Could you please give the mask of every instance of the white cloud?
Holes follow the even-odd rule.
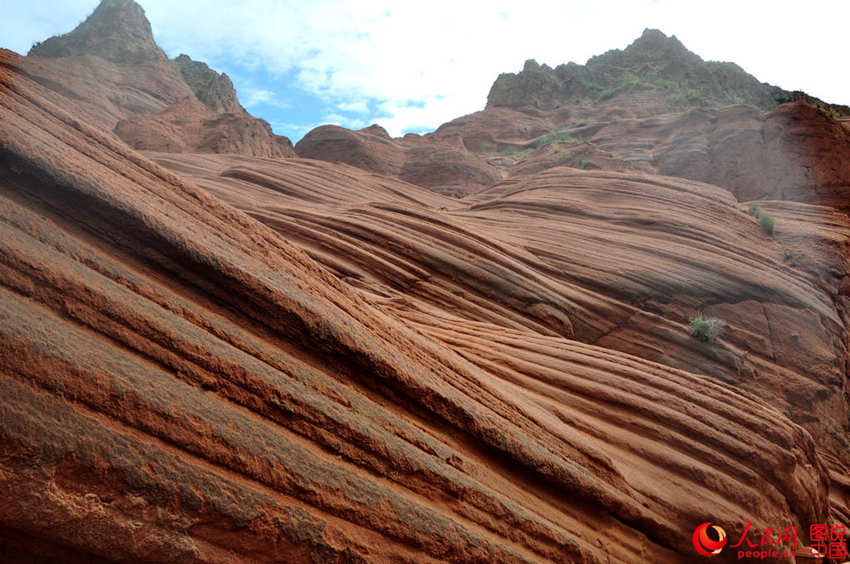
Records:
[[[570,61],[583,62],[590,56],[627,45],[647,27],[657,27],[668,34],[675,34],[690,48],[707,59],[733,60],[761,79],[788,88],[801,88],[832,101],[850,103],[850,78],[834,65],[835,56],[845,53],[843,22],[850,20],[850,2],[808,2],[804,11],[778,9],[776,2],[634,0],[607,2],[491,0],[483,3],[436,0],[429,2],[402,2],[325,0],[317,2],[281,2],[274,0],[247,0],[204,10],[204,18],[191,17],[195,2],[144,0],[157,33],[192,42],[190,52],[226,52],[249,64],[263,64],[276,73],[298,68],[299,86],[324,98],[341,111],[351,111],[365,100],[383,101],[380,123],[396,136],[405,128],[419,126],[436,127],[445,121],[483,108],[489,88],[499,73],[519,70],[527,57],[553,65]],[[404,101],[424,101],[425,108],[407,107]]]
[[[791,11],[773,1],[716,0],[712,1],[656,0],[593,1],[495,0],[480,3],[440,0],[409,2],[322,0],[313,1],[245,0],[240,2],[199,0],[141,0],[159,40],[172,57],[182,51],[197,59],[234,60],[247,67],[261,67],[272,73],[293,73],[299,87],[318,96],[339,114],[352,113],[364,116],[363,121],[377,121],[395,135],[412,126],[438,127],[442,122],[483,108],[491,85],[500,72],[517,72],[528,57],[553,65],[570,61],[583,63],[587,58],[613,48],[623,48],[649,26],[678,36],[688,48],[709,60],[732,60],[760,79],[790,89],[801,89],[832,102],[850,103],[850,76],[836,63],[846,51],[846,22],[850,20],[850,1],[811,1]],[[423,102],[425,107],[410,107],[409,101]],[[77,5],[91,6],[95,3],[76,0]]]
[[[64,0],[60,2],[17,2],[13,0],[3,1],[0,23],[0,47],[10,49],[21,54],[26,54],[34,42],[39,41],[51,36],[67,32],[85,19],[98,5],[98,0]]]
[[[290,108],[292,105],[285,101],[279,99],[276,93],[266,89],[247,88],[239,91],[238,95],[244,106],[250,109],[255,106],[264,104],[271,105],[281,108]]]
[[[324,123],[338,125],[351,129],[359,129],[365,127],[369,124],[367,120],[360,118],[353,118],[334,113],[331,113],[324,116]]]
[[[274,131],[283,134],[279,132],[287,132],[295,138],[299,139],[311,130],[323,124],[319,123],[311,124],[307,125],[283,122],[272,122],[270,124]]]
[[[354,100],[350,101],[340,102],[336,104],[336,108],[342,111],[354,113],[365,114],[370,111],[366,100]]]

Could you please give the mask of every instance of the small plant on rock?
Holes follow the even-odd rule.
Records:
[[[582,139],[568,134],[560,130],[555,130],[535,141],[535,147],[542,147],[554,143],[581,143]]]
[[[756,205],[753,204],[749,206],[748,213],[758,219],[761,226],[768,234],[773,235],[775,230],[775,219],[770,215],[764,212]]]
[[[695,316],[690,318],[690,335],[702,342],[712,342],[721,334],[725,324],[721,319],[710,317],[706,317],[703,313],[699,313]]]
[[[768,234],[773,235],[775,228],[775,221],[773,217],[765,213],[761,213],[759,217],[760,225]]]

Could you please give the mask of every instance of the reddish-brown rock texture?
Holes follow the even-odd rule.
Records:
[[[553,123],[568,123],[573,114],[497,107],[451,122],[430,135],[391,139],[382,129],[321,128],[298,145],[324,159],[276,158],[261,151],[186,153],[209,135],[201,117],[176,130],[168,109],[184,117],[217,111],[195,94],[200,83],[228,84],[194,64],[161,91],[189,90],[153,111],[127,112],[128,99],[88,98],[89,78],[61,87],[48,60],[0,53],[0,560],[25,562],[695,562],[691,536],[697,524],[713,520],[735,536],[751,521],[753,530],[798,528],[804,553],[811,523],[850,522],[848,418],[848,219],[844,202],[843,124],[803,103],[784,105],[767,114],[746,105],[576,125],[550,139]],[[748,211],[753,180],[659,172],[660,162],[624,158],[655,143],[679,147],[677,131],[721,152],[743,122],[743,131],[769,132],[764,151],[789,152],[787,175],[803,159],[814,158],[811,175],[782,190],[758,193],[760,211],[776,219],[771,236]],[[698,311],[726,320],[725,332],[712,343],[691,338],[687,320]],[[132,80],[158,72],[172,62],[155,61]],[[137,138],[115,126],[138,118]],[[688,167],[708,172],[697,150]],[[712,561],[736,562],[734,551],[725,551]],[[115,85],[131,79],[115,66]],[[570,140],[597,135],[597,144]]]
[[[239,103],[231,81],[226,74],[220,74],[183,54],[170,62],[155,42],[142,8],[132,0],[104,0],[90,16],[70,33],[50,38],[34,46],[27,57],[18,57],[7,51],[3,57],[44,86],[61,94],[75,116],[102,130],[112,131],[135,149],[177,152],[222,152],[264,157],[288,157],[296,155],[288,138],[274,134],[269,124],[248,114]]]
[[[625,50],[613,50],[589,60],[586,65],[568,64],[553,68],[529,60],[520,73],[501,74],[491,88],[486,109],[448,122],[431,134],[392,139],[334,126],[317,127],[295,147],[299,156],[349,164],[371,171],[389,175],[450,195],[464,195],[484,190],[502,178],[519,177],[562,165],[586,170],[641,171],[712,183],[730,190],[739,200],[784,199],[846,208],[850,195],[850,137],[846,126],[850,107],[827,104],[801,92],[789,92],[758,81],[735,64],[704,61],[675,39],[655,30],[648,30]],[[446,167],[432,166],[408,147],[421,147],[423,141]]]
[[[440,138],[411,134],[399,139],[392,139],[381,126],[374,125],[355,132],[335,125],[326,125],[311,130],[294,148],[299,157],[349,164],[371,172],[394,176],[408,182],[429,188],[436,192],[451,196],[463,196],[480,191],[502,179],[502,172],[484,159],[467,150],[459,137],[444,136]]]

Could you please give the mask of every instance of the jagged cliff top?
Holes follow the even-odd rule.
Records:
[[[748,104],[766,110],[792,100],[803,100],[840,115],[850,114],[850,108],[825,104],[818,99],[761,82],[734,63],[706,61],[686,48],[675,36],[667,36],[659,30],[646,29],[640,37],[624,49],[615,49],[591,58],[583,65],[568,63],[553,68],[529,59],[520,73],[502,73],[491,87],[486,107],[527,107],[548,110],[584,103],[601,103],[620,98],[655,99],[658,113],[689,107],[718,107],[733,104]]]
[[[93,54],[112,62],[128,64],[136,64],[153,61],[164,61],[167,57],[155,42],[150,24],[146,17],[143,9],[134,0],[102,0],[94,12],[71,32],[50,38],[33,46],[28,54],[45,57],[62,57],[87,54]]]
[[[192,60],[187,54],[181,54],[172,61],[183,78],[195,94],[197,98],[212,110],[219,113],[224,112],[241,110],[233,84],[226,73],[219,73],[212,69],[204,62]]]
[[[132,147],[143,150],[238,153],[269,157],[293,156],[291,142],[285,137],[275,135],[268,123],[253,117],[240,105],[233,83],[226,74],[217,72],[204,63],[183,54],[171,61],[156,43],[144,10],[134,0],[103,0],[90,16],[71,32],[50,38],[32,47],[26,60],[18,62],[44,83],[58,83],[76,106],[75,110],[95,126],[112,131]]]

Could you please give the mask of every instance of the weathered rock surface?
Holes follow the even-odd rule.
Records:
[[[0,517],[3,549],[21,558],[140,560],[161,562],[266,561],[692,561],[691,532],[696,524],[719,515],[728,526],[798,526],[802,530],[846,506],[830,482],[845,462],[831,450],[846,409],[837,361],[845,361],[842,297],[848,221],[828,209],[781,202],[773,213],[810,220],[788,224],[770,240],[724,189],[675,179],[560,169],[501,184],[463,203],[398,180],[339,164],[215,155],[152,155],[181,175],[170,173],[68,112],[69,105],[11,63],[0,74],[0,341]],[[730,309],[728,335],[706,347],[687,337],[686,314],[698,306]],[[769,319],[806,319],[812,329],[797,337],[809,356],[796,364],[783,358],[796,337],[778,322],[764,350],[758,348],[759,321],[745,312],[756,303]],[[816,245],[824,250],[795,267],[783,262],[782,245]],[[814,397],[820,408],[803,417],[800,405]],[[222,195],[262,223],[219,201]]]
[[[211,110],[217,113],[232,112],[238,112],[243,109],[238,101],[235,89],[229,77],[224,73],[220,74],[213,70],[205,63],[198,61],[193,61],[188,55],[182,54],[172,61],[197,98]]]
[[[770,110],[780,103],[805,97],[804,93],[793,93],[759,81],[734,63],[706,61],[690,51],[674,36],[668,37],[658,30],[648,29],[624,50],[615,49],[591,58],[583,66],[571,62],[553,68],[529,59],[520,73],[504,73],[492,84],[486,107],[533,108],[547,110],[587,103],[612,105],[615,101],[621,105],[630,106],[643,117],[689,106],[715,107],[738,104],[752,105],[764,110]],[[837,112],[850,115],[850,107],[825,105]],[[810,101],[822,102],[809,96]]]
[[[94,12],[72,32],[46,40],[33,48],[29,57],[20,57],[8,51],[3,52],[3,59],[25,71],[41,84],[63,96],[75,115],[100,129],[112,131],[135,148],[176,152],[230,152],[262,157],[289,157],[295,155],[290,141],[286,137],[275,135],[267,122],[253,117],[240,105],[230,78],[185,55],[170,61],[156,44],[142,8],[132,0],[103,0]]]
[[[295,156],[292,146],[287,138],[275,135],[267,122],[254,118],[244,112],[214,113],[193,97],[187,97],[158,114],[140,114],[120,121],[115,127],[115,134],[135,149],[178,152],[238,153],[254,156],[274,158]]]
[[[739,105],[721,108],[697,109],[642,118],[621,118],[599,115],[591,108],[529,114],[506,108],[494,108],[459,118],[440,127],[433,135],[459,137],[468,150],[483,157],[510,177],[517,178],[558,166],[619,171],[637,171],[674,176],[711,183],[728,188],[739,200],[780,199],[822,204],[846,210],[850,195],[850,132],[838,121],[807,104],[797,102],[782,105],[766,113],[753,106]]]
[[[416,201],[412,211],[404,198],[388,201],[373,190],[346,188],[355,174],[299,161],[276,165],[241,159],[226,161],[154,154],[155,159],[278,230],[350,284],[403,319],[419,323],[432,318],[444,319],[452,327],[459,323],[493,326],[548,337],[566,337],[635,355],[665,365],[706,374],[765,399],[808,429],[829,454],[848,451],[847,351],[848,225],[846,216],[829,207],[787,202],[765,202],[761,207],[776,218],[778,228],[771,238],[728,191],[710,185],[663,177],[558,168],[518,180],[508,180],[483,193],[461,201],[433,201],[402,186],[392,190]],[[727,334],[710,347],[688,337],[688,318],[700,310],[727,321]]]
[[[529,60],[520,74],[502,74],[493,85],[486,109],[451,121],[430,134],[396,139],[327,125],[310,132],[295,149],[299,156],[338,162],[389,175],[454,196],[482,191],[505,178],[517,178],[558,166],[626,172],[635,171],[681,177],[719,185],[731,191],[739,200],[784,199],[846,208],[850,197],[850,135],[846,126],[850,108],[825,103],[802,92],[788,92],[758,81],[733,64],[706,62],[686,49],[677,39],[650,29],[625,50],[614,50],[590,59],[586,65],[565,64],[553,69]],[[430,165],[445,162],[447,168]]]
[[[850,228],[847,212],[847,123],[802,100],[765,112],[748,105],[668,111],[651,95],[635,106],[592,103],[557,109],[493,107],[448,123],[432,134],[393,139],[378,125],[355,132],[336,127],[319,128],[298,144],[300,158],[278,159],[293,150],[240,108],[227,78],[186,58],[122,65],[90,53],[26,58],[0,50],[0,558],[19,562],[693,562],[692,530],[703,521],[720,522],[728,532],[797,526],[804,547],[810,523],[850,522],[850,387],[849,382]],[[726,321],[723,335],[707,344],[690,337],[688,319],[699,310]],[[748,211],[752,199],[777,222],[771,236]],[[649,35],[661,51],[677,45]],[[714,560],[737,561],[732,550]]]
[[[166,60],[166,55],[157,45],[153,36],[151,26],[142,9],[134,0],[102,0],[93,13],[72,31],[66,34],[49,38],[33,46],[28,54],[43,57],[62,58],[71,56],[94,55],[114,63],[125,64],[140,64]]]
[[[372,172],[395,176],[405,181],[432,189],[444,195],[461,196],[477,192],[494,184],[503,177],[499,170],[478,156],[467,151],[458,138],[409,135],[399,139],[391,139],[383,128],[375,125],[356,131],[332,125],[325,125],[312,130],[295,145],[297,156],[347,164]]]

